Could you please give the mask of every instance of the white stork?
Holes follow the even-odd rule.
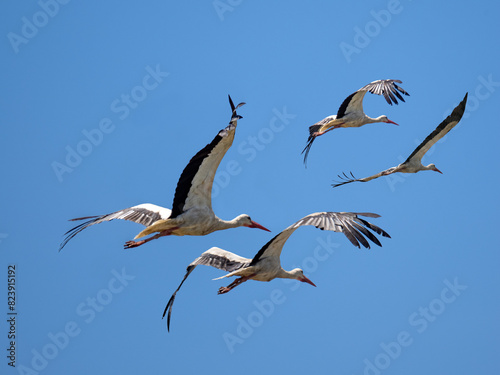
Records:
[[[344,100],[339,109],[337,115],[331,115],[309,127],[309,135],[307,144],[302,153],[305,153],[304,158],[304,164],[306,164],[308,155],[314,141],[317,137],[337,128],[356,127],[360,127],[366,124],[380,122],[389,123],[399,125],[390,120],[384,115],[374,118],[369,117],[364,113],[362,104],[364,96],[368,92],[379,95],[383,95],[389,105],[398,104],[396,97],[400,100],[404,102],[404,98],[400,93],[408,96],[410,95],[395,83],[402,83],[401,80],[388,80],[379,80],[371,82],[350,95]]]
[[[246,103],[240,103],[235,107],[229,95],[232,112],[231,119],[228,126],[219,132],[212,142],[199,151],[190,161],[182,172],[176,188],[172,206],[172,210],[148,203],[135,206],[109,214],[98,216],[91,216],[72,219],[72,221],[90,219],[66,232],[66,237],[60,246],[60,250],[77,234],[86,228],[92,225],[115,219],[129,220],[146,226],[134,239],[140,238],[156,232],[158,233],[142,241],[127,241],[124,247],[129,248],[136,247],[159,237],[170,235],[206,235],[215,231],[243,226],[251,228],[257,228],[268,231],[265,227],[255,222],[246,214],[240,215],[233,219],[228,221],[217,218],[212,209],[211,194],[214,177],[217,169],[223,157],[233,142],[238,119],[243,118],[236,113],[236,109]]]
[[[461,119],[464,113],[468,94],[467,93],[462,101],[452,112],[446,119],[442,121],[432,133],[428,135],[426,139],[422,142],[404,162],[395,167],[390,168],[367,178],[356,179],[351,172],[352,179],[344,173],[337,176],[344,181],[331,185],[334,187],[357,181],[361,182],[365,182],[384,176],[398,172],[405,173],[416,173],[420,171],[431,170],[436,172],[443,173],[432,163],[426,166],[421,163],[421,160],[424,155],[432,146],[449,132],[452,128],[456,126]]]
[[[214,280],[234,276],[239,277],[226,287],[220,287],[218,294],[223,294],[228,292],[238,285],[250,279],[260,281],[270,281],[277,278],[295,279],[316,286],[313,282],[308,279],[299,268],[288,271],[281,268],[280,257],[283,246],[294,231],[298,228],[305,225],[312,225],[322,230],[327,230],[344,233],[353,245],[360,248],[360,244],[367,248],[371,248],[365,236],[377,245],[381,246],[380,241],[367,228],[385,237],[391,238],[385,231],[361,218],[359,216],[376,218],[380,216],[373,213],[329,212],[319,212],[308,215],[296,222],[277,235],[262,247],[252,259],[245,258],[217,247],[213,247],[203,253],[188,266],[184,278],[169,300],[164,310],[163,317],[168,313],[167,320],[167,326],[169,330],[172,309],[176,294],[190,273],[199,265],[208,265],[229,272],[229,273]]]

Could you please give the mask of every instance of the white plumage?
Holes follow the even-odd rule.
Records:
[[[333,129],[347,127],[360,127],[366,124],[380,122],[384,122],[399,125],[390,120],[384,115],[374,118],[367,116],[363,110],[363,100],[366,93],[369,92],[378,95],[382,95],[390,105],[398,103],[397,99],[404,101],[402,94],[409,96],[410,95],[395,83],[403,83],[399,80],[380,80],[374,81],[356,91],[344,100],[339,109],[337,115],[331,115],[309,127],[309,135],[307,144],[302,153],[305,153],[304,158],[304,164],[306,164],[309,152],[316,137],[320,136]]]
[[[90,216],[71,219],[74,221],[90,219],[66,232],[66,236],[60,246],[60,250],[78,233],[92,225],[115,219],[129,220],[147,226],[134,239],[140,238],[154,233],[158,233],[142,241],[127,241],[124,248],[136,247],[154,239],[168,235],[205,235],[215,231],[242,226],[270,231],[252,220],[248,215],[244,214],[238,216],[232,220],[226,221],[217,217],[212,210],[211,197],[211,192],[216,171],[222,159],[233,142],[238,119],[243,118],[236,113],[236,109],[246,103],[241,103],[235,106],[229,96],[232,112],[231,119],[228,126],[220,131],[213,140],[193,157],[183,171],[178,181],[171,210],[149,203],[135,206],[109,214],[98,216]]]
[[[355,178],[352,172],[350,177],[344,173],[337,176],[344,181],[335,183],[331,186],[335,187],[354,182],[365,182],[384,176],[398,172],[403,173],[416,173],[420,171],[429,170],[441,173],[443,173],[432,163],[426,166],[421,163],[422,158],[429,149],[452,129],[456,126],[461,119],[464,113],[468,94],[467,93],[462,101],[452,112],[446,119],[442,121],[432,133],[428,135],[426,139],[419,145],[405,161],[397,166],[388,169],[371,176],[359,179]]]
[[[370,230],[385,237],[390,237],[385,231],[361,218],[360,216],[376,218],[380,215],[371,213],[329,212],[318,212],[306,216],[290,226],[273,238],[257,252],[253,259],[245,258],[217,247],[213,247],[203,253],[187,267],[185,276],[178,287],[172,295],[164,310],[163,317],[168,313],[167,320],[167,326],[169,330],[172,309],[176,294],[192,271],[199,265],[208,265],[229,272],[229,273],[217,279],[235,276],[239,277],[226,287],[220,287],[218,294],[225,294],[238,285],[250,279],[260,281],[270,281],[276,278],[284,278],[295,279],[315,286],[313,282],[308,279],[299,268],[287,271],[281,267],[280,257],[284,244],[296,229],[305,225],[311,225],[320,229],[344,233],[351,243],[358,248],[362,246],[370,248],[369,242],[365,237],[380,247],[380,242]]]

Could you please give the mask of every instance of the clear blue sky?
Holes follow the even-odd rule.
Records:
[[[7,2],[0,13],[1,86],[0,101],[2,190],[0,228],[0,313],[1,373],[34,374],[254,373],[257,366],[264,373],[347,374],[498,374],[500,349],[499,248],[496,236],[499,204],[498,141],[500,133],[496,114],[500,97],[499,5],[488,1],[444,3],[434,1],[280,2],[226,0],[202,2],[156,1],[138,4],[42,0],[38,2]],[[274,233],[240,228],[198,237],[163,238],[127,252],[122,246],[143,228],[135,223],[116,221],[95,226],[76,236],[60,254],[57,248],[74,217],[103,214],[146,202],[170,207],[178,177],[189,159],[229,123],[228,93],[237,102],[244,101],[234,143],[219,167],[213,202],[216,215],[227,220],[245,212]],[[215,292],[230,280],[211,281],[224,272],[199,266],[180,290],[174,308],[170,334],[160,315],[191,261],[213,245],[251,258],[271,237],[302,217],[316,211],[369,211],[383,216],[371,221],[391,234],[381,248],[357,250],[341,234],[304,227],[294,233],[283,249],[282,264],[287,270],[299,266],[318,287],[275,280],[269,283],[247,282],[224,296]],[[374,117],[384,114],[401,125],[375,124],[358,129],[338,129],[315,141],[305,170],[300,153],[306,142],[308,126],[335,112],[345,97],[371,81],[389,78],[400,79],[411,96],[399,106],[389,106],[381,96],[365,96],[365,113]],[[400,163],[469,92],[466,115],[455,129],[426,155],[424,163],[434,163],[444,174],[425,172],[330,188],[337,173],[350,170],[362,178]],[[8,367],[7,265],[16,265],[16,369]]]

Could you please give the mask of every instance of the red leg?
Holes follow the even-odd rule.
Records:
[[[179,228],[176,227],[171,229],[162,231],[153,236],[148,238],[144,240],[136,241],[127,241],[124,246],[125,250],[126,249],[137,247],[142,245],[145,243],[163,236],[171,235],[172,231]]]
[[[237,286],[246,281],[252,277],[256,275],[254,274],[251,275],[238,278],[226,287],[220,287],[218,294],[224,294],[228,292]]]
[[[340,127],[340,125],[335,125],[337,126],[334,126],[326,130],[321,132],[317,132],[313,133],[314,138],[315,137],[320,136],[330,131]]]
[[[321,133],[324,134],[330,131],[341,127],[341,125],[336,125],[323,132]]]

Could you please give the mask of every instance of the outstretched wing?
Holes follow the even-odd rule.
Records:
[[[378,95],[382,95],[390,105],[398,103],[397,99],[406,102],[401,94],[409,96],[407,92],[395,83],[402,83],[402,81],[388,79],[390,80],[376,80],[366,85],[350,95],[345,99],[339,108],[337,116],[340,119],[349,113],[354,113],[358,112],[360,117],[364,115],[363,106],[363,100],[366,93],[369,92]]]
[[[384,96],[388,104],[392,105],[393,103],[397,105],[398,103],[396,97],[403,102],[406,102],[401,94],[408,96],[410,95],[406,91],[396,84],[397,83],[401,84],[403,82],[399,80],[387,79],[389,80],[380,80],[374,81],[370,83],[358,90],[359,91],[367,91],[374,94]]]
[[[363,178],[357,179],[359,178],[355,178],[351,171],[350,173],[349,171],[350,176],[344,172],[340,175],[336,176],[342,181],[336,181],[333,185],[332,183],[332,187],[336,187],[350,183],[355,182],[366,182],[377,178],[383,176],[390,174],[391,174],[397,171],[397,167],[392,167],[388,169],[371,176]]]
[[[71,221],[76,221],[90,219],[69,230],[65,235],[66,236],[60,246],[59,251],[61,251],[70,239],[71,239],[76,235],[89,226],[116,219],[119,219],[131,221],[141,224],[147,227],[158,220],[162,219],[166,219],[171,215],[171,210],[153,204],[145,203],[147,204],[142,204],[128,208],[109,214],[98,216],[90,216],[71,219]]]
[[[345,235],[354,246],[360,248],[360,243],[366,248],[371,248],[365,236],[378,246],[382,246],[379,240],[368,229],[372,230],[376,233],[385,237],[391,237],[385,231],[361,218],[359,216],[376,218],[380,216],[373,213],[330,212],[318,212],[306,216],[287,228],[268,242],[256,255],[252,260],[251,265],[256,264],[260,259],[271,256],[279,257],[284,244],[295,230],[304,225],[312,225],[322,230],[326,230],[344,233]]]
[[[223,157],[232,144],[234,139],[237,121],[241,116],[236,115],[236,109],[246,103],[240,103],[235,107],[230,97],[229,98],[232,111],[232,116],[228,126],[220,131],[215,138],[192,158],[183,171],[178,181],[172,206],[172,213],[171,218],[174,218],[193,207],[207,207],[212,210],[211,199],[212,186],[216,171]]]
[[[229,272],[235,271],[250,264],[250,259],[244,258],[235,254],[216,247],[213,247],[203,253],[197,258],[187,267],[185,276],[178,287],[172,295],[165,308],[162,318],[166,315],[168,309],[167,322],[167,329],[169,330],[171,314],[174,301],[177,293],[191,272],[199,265],[205,265],[210,266]]]
[[[221,249],[217,247],[213,247],[203,253],[194,261],[190,264],[195,266],[200,265],[205,265],[213,267],[228,272],[232,272],[241,268],[248,264],[250,260],[228,251]]]
[[[423,156],[432,146],[449,132],[452,128],[456,126],[461,119],[463,115],[465,110],[468,93],[467,93],[462,101],[452,112],[446,119],[442,121],[432,133],[418,146],[408,158],[404,163],[409,163],[411,159],[421,160]]]

